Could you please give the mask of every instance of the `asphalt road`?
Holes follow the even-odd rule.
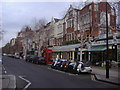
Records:
[[[5,69],[7,72],[7,74],[11,74],[16,76],[17,78],[17,88],[22,88],[26,86],[27,84],[27,82],[18,77],[22,77],[30,82],[32,84],[27,88],[117,88],[117,86],[110,84],[97,81],[91,79],[91,75],[89,74],[82,74],[78,75],[67,73],[66,73],[52,69],[49,66],[45,65],[39,65],[27,62],[24,61],[24,60],[9,58],[11,57],[5,57],[4,55],[3,60],[3,65]]]

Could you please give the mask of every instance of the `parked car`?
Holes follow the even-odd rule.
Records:
[[[33,62],[39,64],[46,64],[46,61],[44,57],[40,56],[36,56],[35,58],[34,56]]]
[[[3,53],[2,56],[7,56],[7,54],[5,53]]]
[[[26,59],[25,60],[29,62],[33,62],[34,55],[26,55]]]
[[[19,59],[20,59],[20,56],[19,55],[15,55],[14,58]]]
[[[36,56],[35,55],[31,55],[30,54],[29,59],[28,61],[34,63],[35,61]]]
[[[10,57],[13,55],[11,54],[6,55],[9,57]]]
[[[8,57],[14,58],[16,56],[13,54],[8,54]]]
[[[29,61],[30,55],[26,55],[25,61]]]

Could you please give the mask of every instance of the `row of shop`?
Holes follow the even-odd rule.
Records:
[[[48,49],[51,49],[53,53],[52,56],[54,57],[58,57],[62,59],[65,59],[73,61],[78,60],[80,60],[80,44],[76,44],[72,45],[58,46],[55,46],[51,48]],[[87,61],[89,60],[94,64],[98,62],[101,63],[105,61],[106,59],[107,54],[106,51],[106,45],[92,45],[90,49],[86,49],[84,47],[82,50],[82,59],[83,61]],[[110,44],[109,46],[108,55],[110,61],[120,61],[120,46],[119,44],[117,45]]]

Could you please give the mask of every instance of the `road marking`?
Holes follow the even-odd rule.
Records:
[[[4,73],[7,74],[7,72],[4,66],[2,65]]]
[[[24,78],[22,77],[24,76],[19,76],[19,78],[20,78],[28,83],[24,88],[23,90],[26,90],[31,84],[32,83],[28,80]]]
[[[4,71],[5,71],[5,67],[2,65]]]

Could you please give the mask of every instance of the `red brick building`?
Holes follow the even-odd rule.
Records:
[[[76,9],[71,6],[73,5],[70,5],[70,7],[67,12],[64,18],[64,22],[65,21],[63,25],[64,40],[67,41],[74,40],[80,38],[81,32],[82,31],[84,35],[83,35],[85,39],[88,36],[92,37],[96,39],[104,38],[105,37],[106,25],[106,2],[102,2],[96,3],[92,2],[86,5],[81,9]],[[112,8],[107,2],[108,19],[109,31],[109,35],[111,35],[114,31],[115,33],[116,27],[116,15],[115,8]]]
[[[72,7],[72,5],[70,5],[70,7],[67,12],[64,18],[63,29],[63,36],[64,34],[63,38],[64,36],[64,41],[67,41],[74,40],[76,36],[75,34],[78,32],[79,32],[78,29],[79,28],[78,25],[78,15],[80,10]]]
[[[82,9],[80,10],[79,15],[79,20],[80,30],[83,30],[84,32],[84,37],[88,36],[89,34],[91,38],[92,37],[96,39],[104,38],[104,37],[100,35],[104,35],[106,32],[105,33],[106,29],[106,2],[94,3],[93,2],[87,5]],[[113,8],[110,6],[111,5],[107,3],[108,19],[109,30],[109,34],[112,34],[112,32],[115,32],[116,28],[116,15],[115,8]]]
[[[71,4],[64,18],[62,19],[64,20],[63,25],[63,42],[62,46],[57,47],[53,47],[52,49],[55,53],[55,56],[60,56],[58,57],[64,58],[70,60],[75,60],[79,58],[77,57],[80,57],[77,52],[77,48],[79,52],[81,49],[79,48],[81,44],[81,43],[76,40],[80,39],[82,37],[84,39],[89,38],[97,40],[101,39],[105,39],[106,37],[106,2],[98,2],[96,3],[92,2],[88,4],[86,4],[82,9],[78,9],[74,8]],[[108,19],[109,33],[109,37],[113,35],[113,34],[111,33],[116,32],[116,13],[114,8],[109,5],[111,4],[107,3]],[[90,48],[86,44],[82,42],[82,48],[86,49]],[[86,56],[84,52],[84,54],[83,59],[88,58],[88,52],[86,52]],[[85,42],[88,43],[88,42],[89,41]],[[70,44],[72,45],[69,45]]]

